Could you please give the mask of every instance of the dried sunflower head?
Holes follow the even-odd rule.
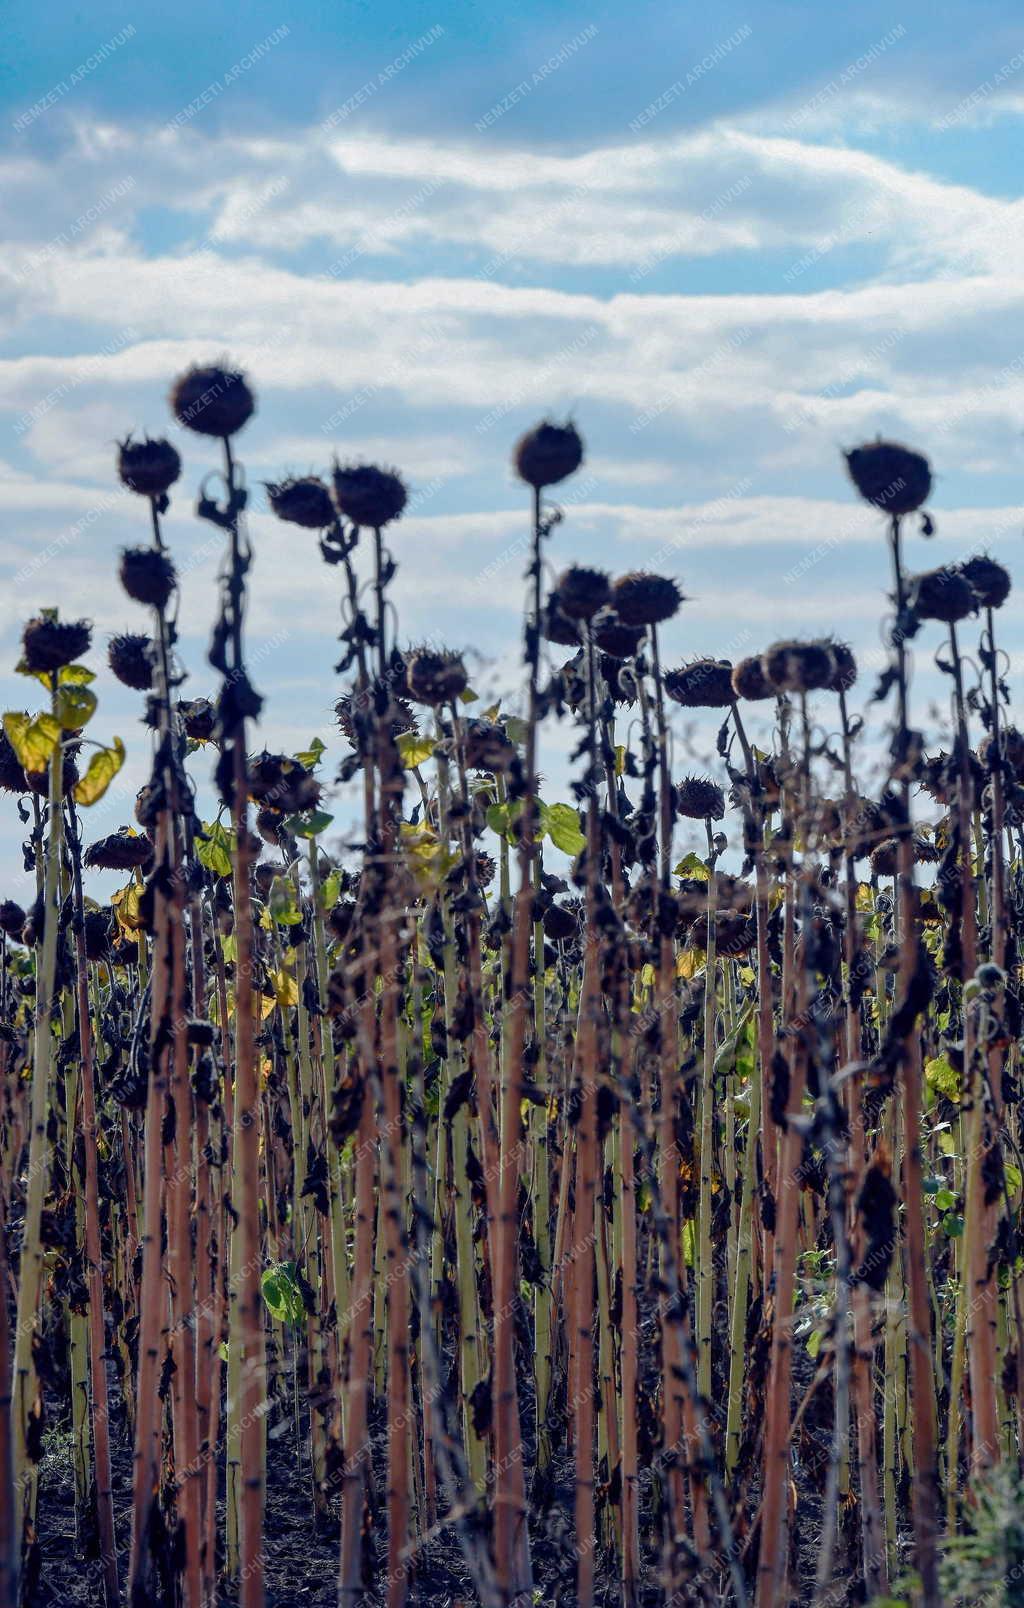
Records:
[[[335,464],[332,477],[334,501],[340,514],[357,526],[380,529],[399,517],[406,506],[408,490],[397,470],[362,464],[344,465]]]
[[[674,701],[686,708],[730,708],[735,701],[732,679],[733,666],[729,661],[706,658],[696,660],[666,674],[664,678],[664,690]]]
[[[520,479],[538,490],[563,481],[580,467],[584,454],[583,441],[571,420],[561,426],[547,419],[521,436],[515,447],[513,459],[515,470]]]
[[[928,459],[901,444],[879,440],[856,448],[845,454],[848,472],[860,495],[870,504],[894,516],[902,516],[913,512],[924,504],[931,490],[932,478]]]
[[[612,587],[612,604],[623,623],[635,627],[646,627],[663,623],[675,615],[685,597],[673,579],[644,572],[631,572],[619,578]]]
[[[44,614],[31,619],[25,626],[22,637],[24,662],[30,671],[48,673],[58,670],[72,663],[88,651],[91,641],[92,626],[85,620],[63,622]]]
[[[179,423],[194,432],[227,440],[239,431],[255,412],[255,399],[244,373],[220,365],[191,367],[174,382],[170,395],[171,408]]]
[[[281,520],[314,530],[324,530],[335,523],[336,512],[327,486],[318,476],[288,478],[280,483],[265,483],[268,501],[273,512]]]

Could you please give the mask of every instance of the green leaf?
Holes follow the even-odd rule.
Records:
[[[26,771],[37,773],[46,770],[52,754],[62,735],[60,722],[51,714],[43,713],[33,718],[28,713],[10,712],[3,715],[3,727],[19,762]]]
[[[334,869],[322,884],[319,891],[319,902],[322,910],[331,910],[337,902],[341,892],[342,876],[340,869]]]
[[[1008,1193],[1014,1195],[1020,1192],[1024,1180],[1020,1169],[1011,1163],[1004,1162],[1004,1172]]]
[[[295,759],[309,770],[315,769],[326,749],[326,745],[318,737],[314,737],[311,741],[308,749],[295,754]]]
[[[687,1266],[691,1268],[696,1265],[696,1244],[695,1225],[693,1219],[687,1219],[683,1225],[682,1243],[683,1257]]]
[[[295,836],[307,839],[314,838],[319,835],[330,825],[334,818],[332,814],[318,810],[308,810],[291,816],[286,819],[285,825]]]
[[[95,673],[83,664],[71,664],[61,668],[58,673],[58,686],[70,685],[85,686],[91,684],[96,678]]]
[[[511,843],[515,842],[513,826],[521,812],[522,806],[521,801],[493,803],[487,807],[486,821],[489,828],[497,835],[505,838]]]
[[[942,1220],[942,1228],[949,1238],[961,1238],[964,1231],[964,1218],[958,1214],[947,1212]]]
[[[302,917],[295,901],[293,884],[284,876],[275,876],[270,887],[268,902],[269,908],[274,921],[281,925],[292,926],[301,924]]]
[[[261,1287],[264,1301],[272,1317],[283,1324],[299,1325],[304,1321],[305,1311],[301,1292],[295,1277],[295,1267],[293,1263],[283,1263],[266,1271],[261,1278]]]
[[[585,848],[585,837],[579,825],[578,811],[572,805],[564,803],[549,805],[540,802],[540,816],[543,833],[548,836],[556,848],[575,859]]]
[[[528,732],[527,722],[518,717],[510,716],[503,721],[504,730],[510,741],[518,745],[525,744]]]
[[[819,1329],[815,1329],[809,1335],[805,1344],[805,1348],[809,1356],[813,1359],[817,1357],[819,1352],[823,1337],[823,1331]]]
[[[952,1101],[959,1102],[961,1086],[960,1076],[945,1056],[937,1056],[926,1060],[924,1070],[927,1083]]]
[[[733,1071],[737,1063],[737,1055],[738,1047],[746,1032],[747,1022],[751,1014],[753,1006],[751,1001],[745,1008],[734,1028],[715,1053],[713,1071],[716,1078],[724,1076]]]
[[[201,864],[216,876],[222,878],[230,877],[232,873],[232,857],[235,847],[235,834],[218,820],[208,823],[203,823],[196,839],[196,854]]]
[[[426,762],[432,755],[436,746],[434,738],[415,731],[401,733],[397,740],[399,754],[405,769],[411,769]]]
[[[947,1188],[940,1188],[935,1195],[934,1202],[937,1209],[944,1213],[948,1212],[956,1205],[956,1197],[955,1193]]]
[[[58,687],[55,700],[55,713],[62,727],[69,730],[79,729],[85,726],[92,717],[97,707],[97,697],[87,687],[73,684]]]
[[[479,696],[471,687],[467,686],[459,695],[460,702],[467,704],[471,704],[479,700]]]
[[[115,775],[119,772],[125,762],[125,747],[120,738],[114,736],[111,747],[102,747],[92,754],[84,776],[74,785],[74,799],[80,806],[89,807],[103,797]]]
[[[708,881],[710,875],[707,867],[696,852],[691,852],[678,862],[673,869],[673,874],[682,877],[703,881]]]

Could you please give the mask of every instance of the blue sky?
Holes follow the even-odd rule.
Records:
[[[588,443],[588,465],[566,489],[552,565],[585,558],[615,570],[653,565],[677,575],[691,599],[671,629],[670,655],[751,653],[780,635],[839,631],[863,656],[865,697],[880,659],[885,562],[877,519],[858,506],[842,474],[839,449],[882,430],[926,450],[934,461],[936,540],[912,542],[911,564],[936,565],[985,545],[1014,567],[1019,546],[1024,366],[1020,141],[1024,104],[1024,26],[1012,4],[876,5],[529,4],[251,5],[241,8],[56,5],[11,16],[0,75],[0,521],[0,677],[5,708],[24,706],[30,686],[13,674],[20,623],[43,604],[92,617],[100,650],[111,632],[145,625],[113,579],[119,547],[146,538],[142,507],[115,485],[113,444],[129,430],[168,431],[167,384],[189,362],[228,354],[249,369],[261,406],[238,443],[254,488],[251,642],[269,746],[297,747],[330,732],[337,576],[322,566],[313,541],[269,518],[260,481],[329,466],[332,453],[401,466],[415,495],[393,538],[402,635],[441,637],[472,653],[474,682],[515,702],[525,502],[507,467],[515,436],[544,412],[573,413]],[[182,646],[192,694],[211,689],[203,654],[215,603],[217,548],[190,509],[213,455],[200,438],[183,439],[185,473],[167,528],[183,577]],[[123,790],[103,806],[103,831],[125,818],[148,759],[136,699],[103,671],[97,736],[116,730],[130,746]],[[916,687],[919,714],[938,735],[945,691],[922,641]],[[22,892],[17,822],[0,823],[6,889]],[[563,790],[569,734],[552,732],[543,758],[554,789]],[[1003,636],[1016,664],[1024,644],[1013,597]],[[678,722],[678,751],[708,749],[708,732]]]

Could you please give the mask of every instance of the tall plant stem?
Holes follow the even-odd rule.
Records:
[[[541,544],[543,532],[540,489],[534,488],[530,567],[531,603],[527,626],[528,699],[522,810],[519,825],[519,888],[514,902],[510,986],[508,1053],[501,1093],[498,1213],[495,1225],[493,1403],[496,1466],[494,1504],[495,1561],[498,1585],[508,1603],[528,1601],[532,1590],[525,1492],[525,1464],[515,1372],[515,1317],[518,1257],[518,1188],[524,1160],[521,1117],[530,986],[530,938],[533,921],[533,877],[537,734],[537,694],[541,609]]]
[[[263,1520],[265,1497],[265,1469],[262,1421],[265,1386],[265,1368],[261,1286],[262,1268],[259,1175],[259,1093],[257,1080],[253,989],[254,929],[251,889],[253,846],[249,825],[245,717],[238,712],[223,737],[232,757],[232,821],[236,842],[233,871],[234,934],[236,943],[236,1021],[232,1200],[238,1216],[237,1300],[234,1312],[241,1368],[239,1404],[241,1473],[242,1478],[239,1571],[241,1608],[261,1608],[264,1600]],[[243,635],[245,577],[250,555],[240,530],[241,494],[229,440],[224,438],[225,481],[228,491],[230,549],[227,588],[229,611],[230,669],[238,679],[244,678]]]
[[[104,1582],[105,1608],[118,1608],[120,1594],[114,1523],[110,1449],[110,1417],[106,1367],[106,1350],[98,1175],[97,1125],[94,1084],[94,1047],[91,1025],[81,872],[80,844],[73,800],[69,800],[70,839],[75,914],[76,971],[85,1184],[85,1245],[89,1302],[89,1342],[95,1475],[95,1503]]]
[[[33,1340],[37,1332],[39,1299],[43,1262],[41,1227],[50,1156],[47,1128],[53,1053],[52,1019],[59,913],[59,886],[61,849],[63,753],[58,740],[49,759],[49,815],[44,880],[43,935],[37,954],[37,977],[30,1121],[28,1178],[20,1260],[13,1371],[13,1482],[22,1546],[34,1545],[34,1516],[38,1467],[30,1453],[33,1422],[41,1417],[42,1406],[33,1355]]]
[[[926,1276],[926,1249],[920,1125],[922,1073],[922,1051],[915,1020],[911,1022],[902,1046],[905,1154],[903,1181],[912,1387],[916,1475],[912,1488],[914,1529],[924,1608],[937,1608],[939,1601],[937,1571],[936,1534],[938,1515],[938,1490],[934,1411],[934,1382],[931,1364],[931,1321]],[[902,566],[900,518],[894,515],[889,526],[897,619],[895,642],[899,722],[894,752],[897,761],[903,826],[898,851],[900,922],[900,961],[898,981],[902,1000],[910,999],[918,964],[917,897],[914,882],[910,805],[910,781],[905,746],[908,740],[908,693],[906,647],[902,625],[905,602],[905,586]]]
[[[871,1296],[865,1281],[857,1281],[852,1289],[853,1351],[851,1363],[851,1386],[857,1434],[857,1455],[860,1496],[859,1508],[862,1567],[869,1596],[884,1596],[888,1583],[878,1482],[877,1431],[872,1375],[873,1354]],[[844,785],[843,819],[845,847],[845,913],[844,956],[846,967],[846,1058],[849,1067],[858,1066],[861,1053],[861,1015],[859,1002],[867,979],[862,967],[857,905],[857,881],[852,838],[856,828],[850,726],[845,689],[839,689]],[[848,1161],[849,1187],[848,1216],[852,1253],[859,1261],[863,1248],[863,1233],[857,1218],[855,1199],[866,1166],[867,1152],[861,1073],[853,1069],[846,1081],[846,1108],[850,1134]]]

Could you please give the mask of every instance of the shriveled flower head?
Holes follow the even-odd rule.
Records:
[[[583,566],[572,566],[561,574],[554,595],[554,599],[560,612],[571,620],[589,621],[608,603],[611,593],[609,577],[605,572]]]
[[[123,633],[113,636],[108,647],[108,662],[116,678],[131,689],[145,692],[151,690],[153,679],[152,640],[144,634]]]
[[[0,727],[0,790],[20,794],[27,791],[27,784],[24,770],[5,732]]]
[[[858,859],[869,856],[873,848],[883,839],[889,828],[887,818],[877,802],[865,797],[858,797],[853,802],[852,813],[848,821],[844,819],[845,847]]]
[[[171,389],[170,400],[173,413],[183,427],[207,436],[226,439],[237,433],[247,422],[255,411],[255,399],[244,374],[225,366],[193,366],[177,379]]]
[[[593,639],[598,648],[611,659],[623,660],[635,657],[644,639],[644,628],[628,625],[623,622],[615,609],[606,606],[594,617],[590,625]]]
[[[356,906],[354,900],[338,900],[327,915],[327,923],[334,938],[343,941],[348,937],[355,916]]]
[[[732,682],[732,664],[728,660],[697,659],[668,673],[664,677],[664,690],[676,702],[685,708],[729,708],[736,700]]]
[[[636,627],[652,626],[665,622],[676,614],[684,596],[674,579],[645,572],[630,572],[616,580],[612,589],[612,604],[624,624]]]
[[[88,650],[91,640],[91,625],[85,620],[63,622],[41,615],[29,621],[23,631],[23,658],[28,669],[34,672],[52,672],[72,663]]]
[[[497,864],[492,856],[478,849],[474,855],[474,862],[477,885],[482,888],[487,888],[493,881],[497,872]]]
[[[727,958],[737,958],[749,953],[756,943],[757,931],[755,919],[736,911],[720,910],[715,913],[714,927],[717,954]]]
[[[464,730],[464,747],[466,766],[470,770],[494,774],[504,773],[510,768],[516,754],[516,747],[503,728],[495,722],[481,719],[467,721]]]
[[[1024,735],[1015,726],[1000,726],[998,736],[998,751],[1002,756],[1006,764],[1018,779],[1024,778]],[[979,746],[979,759],[986,770],[990,770],[996,755],[996,746],[990,733],[983,738]]]
[[[356,714],[360,711],[354,704],[353,695],[345,694],[335,702],[334,711],[339,729],[351,744],[357,744]],[[395,737],[414,728],[416,723],[412,707],[402,698],[391,696],[389,710],[391,717],[391,736]],[[364,721],[371,721],[373,709],[372,702],[362,698],[361,707]]]
[[[324,530],[335,523],[336,513],[328,487],[318,476],[288,478],[280,483],[265,483],[268,501],[273,512],[280,520],[313,530]]]
[[[13,900],[8,899],[0,902],[0,930],[9,936],[18,938],[23,930],[27,917],[25,910]]]
[[[731,674],[732,689],[736,697],[749,701],[761,701],[775,697],[775,689],[767,679],[762,668],[761,656],[753,655],[738,661]]]
[[[725,873],[721,873],[718,878],[716,893],[716,904],[718,908],[749,914],[753,908],[755,897],[755,889],[752,883],[742,878]]]
[[[275,848],[280,847],[280,836],[285,820],[285,816],[280,810],[267,806],[261,806],[256,812],[256,827],[259,834],[267,844]]]
[[[127,488],[137,494],[155,498],[163,496],[181,475],[181,457],[172,444],[165,439],[133,441],[130,435],[118,447],[118,474],[121,481]]]
[[[761,667],[766,679],[779,692],[806,692],[829,687],[833,678],[835,667],[830,644],[823,641],[785,641],[773,645],[761,657]]]
[[[975,593],[962,573],[950,568],[939,568],[919,574],[910,580],[908,589],[911,604],[918,618],[946,623],[955,623],[968,617],[977,607]]]
[[[726,808],[725,794],[722,788],[708,778],[688,777],[680,781],[675,790],[676,809],[679,814],[688,818],[704,820],[719,820],[724,817]]]
[[[545,936],[553,942],[571,941],[579,935],[579,920],[577,912],[567,906],[551,903],[545,911],[542,920]]]
[[[406,656],[405,665],[406,686],[410,697],[416,702],[433,707],[449,704],[459,697],[468,685],[468,676],[460,654],[450,651],[421,648],[413,650]]]
[[[900,840],[893,836],[878,843],[869,856],[871,869],[876,876],[896,877],[899,870],[899,854]],[[927,837],[922,834],[914,834],[912,841],[912,857],[915,863],[922,864],[936,863],[940,856],[936,845]]]
[[[210,700],[200,697],[193,700],[180,700],[177,706],[177,712],[187,737],[196,742],[206,742],[211,740],[216,729],[216,711]]]
[[[614,704],[622,706],[631,706],[636,703],[639,693],[638,681],[633,667],[610,655],[603,653],[599,656],[598,667],[608,693]]]
[[[133,834],[124,829],[93,842],[82,857],[84,866],[91,869],[127,870],[148,867],[152,862],[154,851],[152,842],[148,837]]]
[[[122,554],[119,571],[121,582],[128,595],[134,600],[160,610],[167,606],[176,583],[176,570],[167,554],[150,547],[138,547],[125,550]]]
[[[62,792],[65,797],[69,796],[79,778],[79,772],[75,758],[75,748],[66,747],[62,763]],[[47,798],[50,788],[50,774],[48,768],[37,771],[25,771],[24,775],[27,788],[41,798]]]
[[[829,643],[834,663],[834,672],[828,688],[833,692],[850,691],[857,679],[858,671],[855,656],[848,644],[833,641]]]
[[[993,609],[1001,607],[1006,600],[1011,589],[1011,576],[1005,568],[987,555],[976,555],[961,565],[961,572],[974,592],[980,606]]]
[[[877,876],[895,877],[898,872],[898,865],[899,843],[897,838],[889,837],[876,844],[870,853],[869,858],[872,873]]]
[[[110,950],[112,913],[108,905],[102,908],[85,912],[83,926],[84,945],[87,959],[91,961],[98,961],[106,958]]]
[[[287,867],[282,861],[267,861],[258,865],[254,871],[254,880],[257,891],[262,898],[266,899],[270,892],[271,886],[276,878],[287,876]]]
[[[295,758],[265,751],[249,758],[247,765],[248,794],[258,803],[269,806],[283,813],[288,814],[314,807],[318,803],[321,793],[321,785],[309,770]]]
[[[147,830],[155,826],[160,814],[162,806],[161,790],[149,783],[145,783],[137,792],[134,809],[134,816],[137,824]]]
[[[960,757],[956,754],[940,750],[936,755],[922,756],[916,768],[915,777],[922,791],[937,803],[947,806],[954,802],[958,795],[961,773]],[[969,755],[968,766],[972,778],[975,794],[979,796],[985,784],[984,773],[977,757],[973,753]],[[991,739],[983,739],[981,750],[987,752],[985,745]]]
[[[932,478],[928,460],[920,454],[898,443],[879,440],[856,448],[845,454],[849,474],[861,496],[874,506],[892,515],[902,516],[913,512],[924,504],[931,490]]]
[[[546,419],[522,436],[516,445],[513,459],[516,472],[521,480],[538,489],[559,483],[576,471],[583,461],[584,449],[581,437],[572,422],[560,425]]]
[[[578,646],[580,639],[577,623],[562,611],[558,604],[557,594],[553,594],[549,599],[544,609],[542,617],[542,634],[547,641],[562,646]]]
[[[369,465],[336,465],[332,475],[335,506],[341,515],[359,527],[382,528],[400,516],[407,503],[407,489],[398,471]]]

